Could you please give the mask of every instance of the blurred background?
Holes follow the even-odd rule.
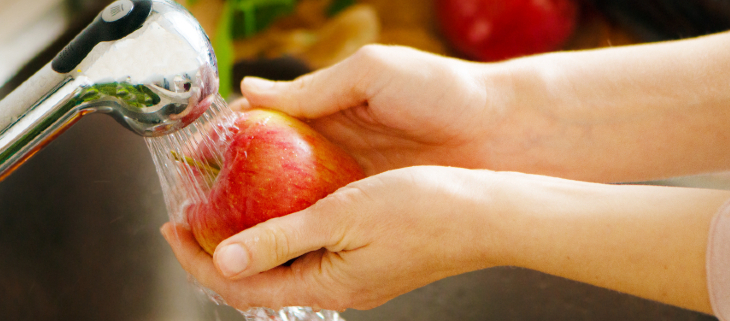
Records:
[[[103,115],[88,115],[0,183],[0,320],[244,320],[236,310],[212,304],[192,286],[157,230],[168,219],[153,162],[142,139]],[[464,10],[467,0],[362,0],[288,0],[274,1],[237,0],[199,0],[184,4],[197,17],[215,45],[228,97],[235,97],[237,84],[246,74],[285,80],[336,63],[367,43],[406,45],[434,53],[473,60],[494,61],[546,51],[587,49],[691,37],[730,29],[730,1],[705,0],[689,1],[518,0],[486,1],[503,8],[501,15]],[[341,315],[349,321],[374,320],[716,320],[705,315],[527,270],[506,267],[474,272],[442,280],[395,299],[371,311],[346,311]],[[0,99],[46,64],[111,1],[75,0],[0,0]],[[729,175],[720,174],[684,177],[649,183],[729,189]],[[484,21],[504,29],[485,33]]]

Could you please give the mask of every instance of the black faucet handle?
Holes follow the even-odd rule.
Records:
[[[78,35],[56,56],[52,62],[52,67],[56,72],[64,74],[72,71],[83,61],[96,45],[102,42],[119,40],[125,37],[140,28],[145,22],[151,11],[152,1],[148,0],[118,0],[105,8],[89,26],[88,26]]]

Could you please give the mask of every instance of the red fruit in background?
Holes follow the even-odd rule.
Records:
[[[436,13],[443,33],[455,48],[471,59],[482,61],[494,61],[557,50],[561,48],[573,33],[577,18],[577,5],[575,0],[435,0]]]
[[[352,157],[303,122],[279,112],[264,110],[251,110],[244,113],[239,113],[229,137],[213,137],[213,141],[224,141],[226,145],[222,164],[215,164],[221,169],[211,186],[207,201],[193,204],[186,208],[187,219],[194,236],[203,249],[212,254],[219,243],[243,230],[272,218],[303,210],[343,186],[364,177],[363,171]],[[212,155],[206,147],[201,147],[196,153],[197,157]]]

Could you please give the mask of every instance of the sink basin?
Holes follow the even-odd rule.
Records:
[[[125,320],[217,320],[243,320],[242,316],[231,308],[218,306],[210,302],[191,285],[157,229],[168,219],[163,198],[152,160],[142,139],[117,124],[112,118],[102,115],[91,115],[83,119],[0,183],[0,318],[4,320]],[[513,268],[494,268],[445,279],[397,298],[382,306],[368,311],[346,311],[341,315],[349,321],[452,320],[716,320],[709,316],[653,302],[528,270]],[[25,70],[36,70],[49,61],[54,53],[48,52]],[[671,180],[660,183],[680,185],[683,181]],[[700,185],[705,181],[694,179],[691,183]]]

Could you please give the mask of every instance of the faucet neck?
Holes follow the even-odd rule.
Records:
[[[82,115],[86,113],[75,97],[80,93],[82,86],[81,81],[54,71],[49,63],[0,102],[0,181],[22,163],[70,126]]]

